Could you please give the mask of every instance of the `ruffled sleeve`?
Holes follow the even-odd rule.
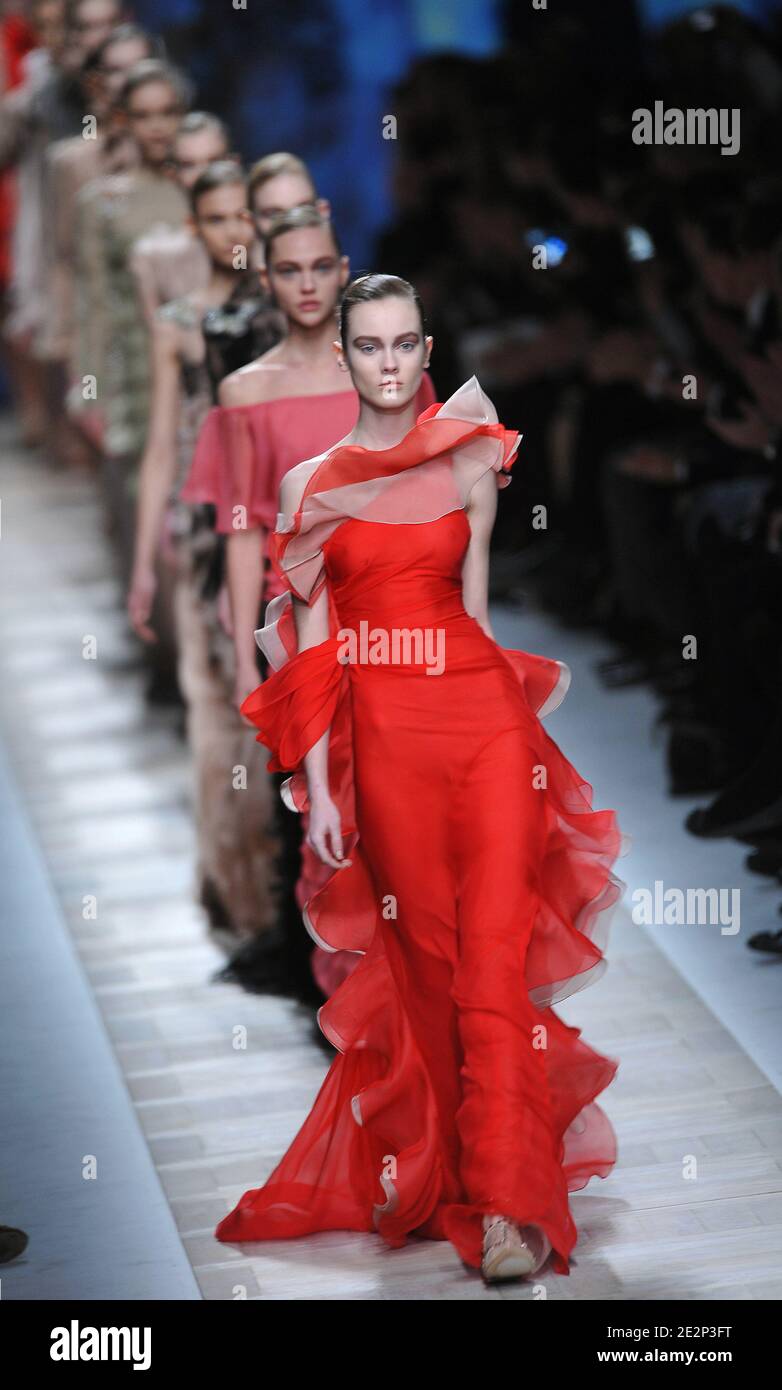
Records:
[[[295,769],[333,721],[343,672],[336,658],[337,640],[330,638],[317,646],[305,649],[247,697],[242,706],[242,713],[253,722],[260,731],[255,738],[270,749],[272,756],[267,765],[268,770],[277,772]]]
[[[329,592],[329,637],[312,648],[297,649],[291,593],[287,591],[268,604],[266,626],[255,635],[275,670],[244,700],[240,711],[259,729],[255,739],[271,750],[268,771],[292,771],[280,788],[281,799],[290,810],[301,814],[305,822],[301,858],[301,874],[295,890],[304,923],[315,944],[329,956],[314,958],[313,970],[327,998],[356,966],[358,955],[365,951],[376,924],[376,906],[356,824],[352,697],[348,668],[339,658],[339,620]],[[310,804],[304,758],[329,728],[327,763],[329,793],[339,811],[344,855],[351,862],[340,870],[322,862],[305,840]],[[339,941],[334,940],[334,922],[340,923]]]
[[[272,673],[244,700],[240,711],[258,728],[256,739],[272,753],[266,767],[269,772],[291,771],[293,775],[283,785],[280,796],[288,807],[301,813],[310,809],[304,765],[304,757],[330,726],[328,758],[329,784],[332,796],[341,788],[350,786],[350,796],[340,807],[352,818],[352,768],[348,768],[352,746],[349,675],[345,664],[339,660],[339,620],[329,592],[329,636],[321,643],[299,651],[291,595],[287,590],[267,606],[265,627],[256,631],[256,641],[267,657]]]
[[[213,407],[207,416],[198,437],[189,474],[181,494],[182,500],[194,504],[208,502],[217,507],[216,530],[224,534],[261,527],[272,529],[277,515],[277,483],[267,405],[261,402],[252,406]]]
[[[180,493],[181,500],[192,505],[210,504],[217,505],[220,495],[220,480],[225,465],[221,424],[222,409],[215,406],[209,410],[198,433],[188,473]]]

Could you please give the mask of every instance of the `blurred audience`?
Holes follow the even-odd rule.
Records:
[[[379,241],[375,261],[418,284],[433,322],[441,398],[474,370],[503,418],[521,424],[525,438],[495,533],[493,597],[524,603],[529,595],[569,624],[598,628],[617,646],[598,669],[607,688],[648,681],[659,698],[671,793],[714,797],[686,819],[693,835],[735,836],[755,846],[749,867],[782,877],[782,473],[782,180],[775,165],[782,118],[782,45],[727,6],[704,8],[670,25],[644,49],[644,72],[602,71],[598,87],[579,55],[589,51],[588,18],[548,16],[545,26],[524,26],[524,44],[488,61],[445,54],[419,63],[394,94],[399,136],[395,191],[398,216]],[[635,144],[631,137],[635,109],[739,107],[740,150],[724,156],[718,144]]]

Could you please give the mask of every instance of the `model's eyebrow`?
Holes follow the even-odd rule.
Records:
[[[379,337],[375,337],[371,335],[357,335],[353,340],[354,344],[363,343],[373,343],[382,345],[382,341]],[[395,343],[414,338],[419,339],[419,333],[413,329],[408,332],[400,334],[394,339]]]
[[[281,258],[279,261],[274,262],[272,269],[278,270],[282,268],[291,268],[302,269],[302,263],[298,262],[294,260]],[[312,264],[316,266],[326,263],[330,264],[336,262],[336,257],[325,252],[324,255],[317,257]]]

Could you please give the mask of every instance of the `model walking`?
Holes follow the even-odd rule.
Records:
[[[562,700],[570,677],[564,663],[497,646],[487,614],[488,548],[496,504],[520,436],[503,428],[474,377],[444,404],[415,417],[415,395],[430,348],[415,290],[397,277],[372,275],[353,282],[342,302],[340,353],[362,401],[358,423],[342,442],[285,477],[271,553],[288,590],[272,602],[259,638],[277,671],[243,703],[273,755],[268,767],[293,770],[285,794],[309,816],[309,837],[324,874],[305,907],[305,923],[322,948],[359,952],[359,964],[318,1013],[321,1029],[339,1050],[304,1124],[264,1186],[247,1192],[215,1231],[221,1241],[273,1239],[328,1229],[373,1230],[398,1247],[411,1235],[450,1240],[464,1261],[491,1279],[533,1274],[553,1252],[553,1269],[564,1274],[577,1234],[567,1196],[615,1164],[615,1133],[596,1101],[619,1065],[589,1048],[550,1006],[602,974],[608,913],[624,887],[610,869],[624,845],[613,811],[591,809],[591,789],[545,732],[539,719]],[[394,635],[441,633],[444,659],[432,663],[426,641],[393,659]],[[373,650],[351,658],[349,638],[368,623]]]

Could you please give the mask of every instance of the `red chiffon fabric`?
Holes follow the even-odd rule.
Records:
[[[545,732],[539,719],[563,699],[570,673],[561,661],[499,647],[464,610],[461,570],[471,531],[464,508],[474,482],[491,467],[501,487],[520,437],[504,430],[474,377],[447,404],[430,408],[397,447],[379,452],[345,445],[322,456],[294,517],[279,516],[271,551],[290,589],[312,603],[328,580],[330,637],[298,652],[289,591],[273,601],[258,637],[276,671],[242,705],[271,753],[269,770],[293,770],[282,791],[287,804],[307,812],[303,756],[329,728],[329,787],[340,810],[347,867],[336,871],[318,862],[307,888],[304,923],[323,950],[355,952],[357,965],[319,1012],[320,1028],[338,1050],[308,1117],[265,1185],[247,1192],[215,1230],[220,1241],[275,1239],[330,1229],[377,1230],[391,1247],[415,1236],[450,1240],[467,1265],[480,1266],[485,1211],[542,1227],[552,1243],[554,1269],[566,1275],[577,1234],[567,1194],[610,1172],[616,1157],[615,1132],[595,1099],[615,1075],[619,1063],[594,1051],[554,1013],[552,1004],[599,978],[610,915],[624,887],[610,867],[627,846],[611,810],[592,810],[592,790]],[[345,634],[362,632],[373,642],[392,632],[444,634],[444,661],[414,643],[398,660],[342,660]]]

